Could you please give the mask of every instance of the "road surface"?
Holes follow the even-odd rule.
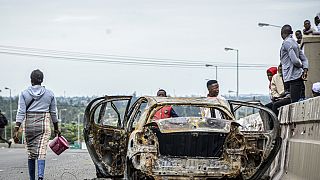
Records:
[[[75,180],[92,179],[96,177],[95,173],[95,169],[92,161],[87,151],[88,150],[67,150],[59,156],[55,155],[48,147],[47,159],[46,157],[45,178],[47,180]],[[0,147],[0,180],[6,180],[10,179],[19,180],[26,180],[30,177],[28,175],[27,158],[26,149],[22,148],[9,148]],[[36,175],[37,178],[37,172]]]

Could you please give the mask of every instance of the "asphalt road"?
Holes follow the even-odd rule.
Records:
[[[45,180],[75,180],[92,179],[96,177],[95,173],[95,169],[92,161],[87,151],[88,150],[67,150],[58,156],[52,152],[49,147],[46,159],[45,176]],[[22,148],[9,148],[0,147],[0,180],[7,180],[11,179],[18,180],[27,180],[29,177],[28,173],[27,160],[27,156],[26,149]],[[37,178],[37,172],[36,175]]]

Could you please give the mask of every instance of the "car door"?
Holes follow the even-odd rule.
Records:
[[[89,153],[96,167],[97,175],[99,177],[122,177],[124,173],[125,163],[125,157],[127,150],[127,142],[128,134],[125,129],[125,122],[127,118],[128,111],[132,97],[133,96],[106,96],[97,98],[91,101],[86,108],[85,112],[84,123],[84,137],[87,147]]]
[[[245,168],[243,172],[242,172],[244,179],[261,179],[261,178],[270,166],[272,162],[277,154],[280,148],[281,144],[281,139],[279,130],[279,122],[275,114],[269,109],[258,102],[247,102],[229,100],[231,110],[233,113],[237,122],[242,126],[238,127],[245,137],[246,141],[246,153],[247,157],[244,160]]]

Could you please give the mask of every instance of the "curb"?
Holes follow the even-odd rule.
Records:
[[[16,144],[12,143],[11,146],[11,148],[25,148],[25,145],[23,144]],[[8,144],[6,143],[0,143],[0,148],[8,148]]]

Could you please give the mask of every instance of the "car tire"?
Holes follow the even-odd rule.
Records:
[[[98,167],[96,166],[95,165],[96,173],[97,178],[105,178],[101,172],[100,171]]]

